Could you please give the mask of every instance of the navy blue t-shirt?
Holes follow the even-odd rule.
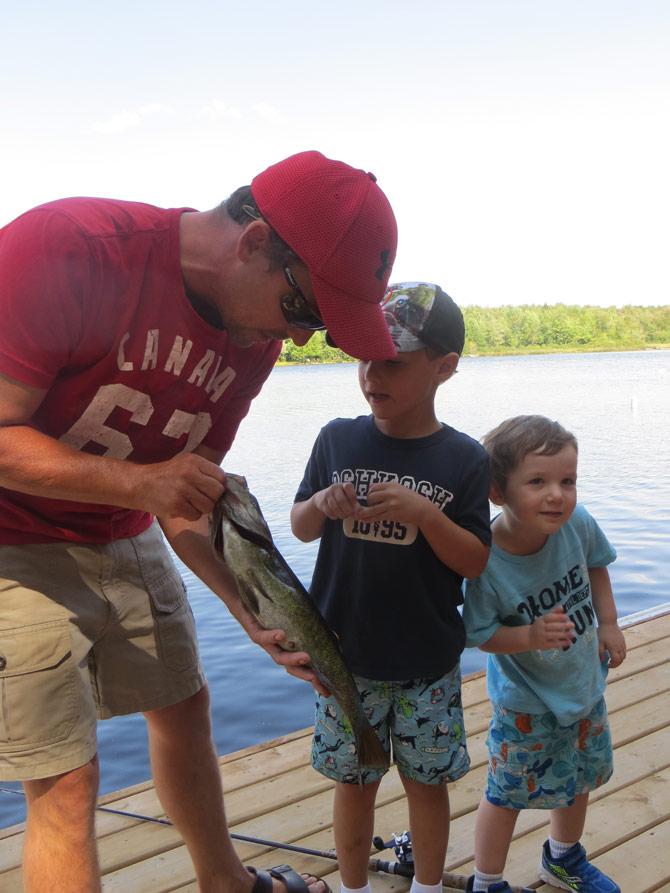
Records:
[[[347,663],[354,673],[371,679],[398,680],[439,677],[456,665],[465,644],[465,630],[458,608],[463,601],[461,576],[443,564],[415,525],[396,521],[362,522],[350,519],[325,522],[310,592],[329,625],[338,636]],[[486,546],[491,544],[489,505],[489,461],[485,450],[475,440],[446,425],[427,437],[412,439],[391,438],[378,430],[371,415],[351,419],[336,419],[324,427],[318,436],[295,499],[301,502],[335,482],[353,482],[359,502],[365,506],[368,489],[375,482],[396,481],[425,495],[458,525],[475,534]]]

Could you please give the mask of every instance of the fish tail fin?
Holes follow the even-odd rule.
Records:
[[[367,720],[366,720],[360,731],[357,742],[358,757],[359,765],[366,768],[384,769],[388,769],[390,764],[390,760],[389,756],[376,733]]]

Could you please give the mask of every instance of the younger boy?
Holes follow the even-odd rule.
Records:
[[[435,284],[406,283],[391,286],[384,313],[398,354],[395,359],[359,363],[359,383],[373,415],[333,420],[321,430],[314,447],[290,517],[294,534],[304,542],[321,538],[311,589],[312,596],[340,640],[343,654],[352,670],[369,717],[388,751],[392,750],[407,795],[415,872],[412,893],[441,892],[449,829],[448,781],[459,779],[470,768],[463,727],[459,659],[466,639],[460,612],[462,578],[482,573],[489,553],[488,460],[484,449],[474,440],[437,420],[433,403],[438,386],[455,374],[464,342],[463,316],[453,300]],[[318,771],[337,782],[334,803],[334,835],[344,893],[370,893],[368,865],[372,843],[375,799],[383,771],[362,770],[363,785],[357,785],[358,761],[350,730],[335,700],[318,696],[311,763]]]
[[[468,882],[467,891],[500,891],[509,889],[502,876],[519,809],[531,808],[550,809],[550,837],[543,847],[539,871],[542,880],[558,888],[585,893],[619,893],[620,888],[588,861],[581,841],[590,791],[607,781],[612,773],[612,748],[604,697],[607,669],[621,664],[626,652],[606,567],[617,555],[588,511],[576,504],[577,439],[559,424],[539,415],[509,418],[482,439],[491,459],[491,501],[503,509],[492,523],[493,545],[485,573],[467,583],[464,614],[469,644],[488,652],[487,683],[493,710],[488,739],[489,767],[486,795],[480,803],[475,826],[475,874]]]

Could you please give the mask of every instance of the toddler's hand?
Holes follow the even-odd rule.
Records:
[[[537,618],[531,626],[530,631],[531,649],[536,650],[548,650],[568,647],[576,641],[573,634],[574,624],[564,612],[562,606],[558,606],[553,611]]]
[[[598,640],[600,661],[604,660],[606,656],[606,652],[609,652],[609,667],[614,668],[620,665],[626,657],[626,643],[622,632],[616,623],[605,623],[598,626]]]

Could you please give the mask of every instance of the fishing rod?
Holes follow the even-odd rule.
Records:
[[[259,838],[228,832],[231,838],[238,841],[304,854],[337,861],[337,855],[331,851],[318,850],[266,839]],[[98,805],[95,810],[129,818],[174,827],[174,825],[170,820]],[[376,859],[370,859],[370,870],[394,874],[405,874],[405,871],[397,870],[394,866],[402,864]],[[0,792],[25,797],[24,792],[0,787]],[[405,876],[414,876],[413,867],[411,873]],[[394,845],[392,840],[388,846]]]
[[[339,857],[331,851],[318,850],[285,843],[242,835],[230,832],[230,837],[234,840],[309,855],[315,856],[337,862]],[[367,870],[374,872],[386,873],[410,878],[414,876],[414,867],[412,862],[404,861],[387,861],[370,857]],[[97,805],[96,810],[125,817],[175,827],[169,819],[164,819]],[[442,885],[458,890],[465,890],[467,881],[465,876],[444,871],[442,877]],[[385,843],[381,837],[374,837],[374,844],[377,850],[382,850],[395,846],[397,842],[397,837]],[[24,792],[0,787],[0,792],[26,797]],[[523,888],[515,886],[511,886],[510,893],[523,893]]]
[[[337,861],[337,855],[331,851],[318,850],[285,843],[228,832],[231,839],[243,842],[275,848]],[[394,874],[413,878],[414,874],[413,865],[401,862],[392,862],[370,858],[368,867],[370,871]],[[97,810],[128,817],[173,826],[170,820],[147,816],[114,809],[108,807],[98,806]],[[382,848],[394,847],[394,840],[392,840]],[[377,849],[382,849],[378,845]]]
[[[305,854],[335,859],[335,855],[326,851],[321,851],[298,847],[292,845],[238,834],[230,833],[231,838],[243,842],[296,851]],[[173,823],[168,819],[145,815],[98,805],[95,810],[143,821],[173,827]],[[21,796],[25,796],[22,791],[0,788],[0,792]]]

